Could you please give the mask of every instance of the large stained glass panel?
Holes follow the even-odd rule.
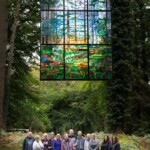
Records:
[[[111,9],[110,0],[41,0],[41,59],[40,63],[41,75],[41,80],[93,80],[112,79],[112,62],[111,39]]]

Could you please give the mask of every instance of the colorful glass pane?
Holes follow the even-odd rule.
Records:
[[[108,79],[112,79],[112,62],[111,39],[111,9],[110,0],[41,0],[41,80],[89,80]]]
[[[41,78],[44,79],[63,79],[64,77],[64,64],[63,59],[64,51],[63,46],[57,45],[50,45],[48,46],[41,46]]]
[[[111,79],[112,77],[112,55],[111,46],[104,46],[90,45],[89,48],[90,52],[89,59],[90,75],[90,79]]]
[[[66,49],[65,56],[65,65],[66,79],[88,79],[88,54],[87,56],[88,52],[87,45],[69,45],[65,46],[65,51]]]

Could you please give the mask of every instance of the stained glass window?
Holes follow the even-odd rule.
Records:
[[[41,0],[41,59],[40,63],[41,75],[41,80],[89,80],[112,79],[112,62],[111,39],[111,13],[110,0]]]

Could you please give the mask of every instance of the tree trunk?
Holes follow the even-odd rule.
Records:
[[[17,0],[17,4],[16,9],[14,16],[14,21],[11,29],[12,31],[11,37],[10,40],[10,47],[9,56],[8,71],[7,70],[8,80],[10,78],[11,74],[12,65],[14,57],[14,49],[15,41],[16,31],[18,24],[19,17],[20,7],[20,0]]]
[[[117,134],[123,134],[123,129],[120,127],[118,127],[114,133]]]
[[[8,58],[8,67],[7,71],[6,86],[6,90],[5,94],[6,92],[5,105],[4,113],[5,115],[5,124],[7,121],[8,111],[9,97],[10,85],[10,81],[12,66],[13,61],[14,57],[14,49],[15,41],[16,31],[18,23],[19,18],[20,6],[20,0],[17,0],[15,13],[14,14],[14,20],[13,24],[11,28],[12,32],[10,39],[10,46]]]
[[[4,128],[4,117],[3,119],[4,113],[3,108],[4,100],[5,78],[5,71],[6,57],[6,53],[7,37],[7,0],[0,0],[0,84],[1,82],[0,89],[0,130]]]

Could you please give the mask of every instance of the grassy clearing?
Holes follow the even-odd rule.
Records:
[[[150,135],[144,136],[146,137],[138,137],[133,135],[131,136],[123,134],[119,134],[121,135],[118,135],[120,144],[121,144],[121,150],[150,150]],[[0,134],[0,150],[21,150],[22,148],[22,143],[24,138],[26,137],[26,133],[18,132],[11,132],[7,133],[3,131]],[[105,134],[104,132],[100,132],[99,134],[98,132],[98,138],[99,138],[101,142]],[[41,136],[41,133],[37,133],[40,134]]]

